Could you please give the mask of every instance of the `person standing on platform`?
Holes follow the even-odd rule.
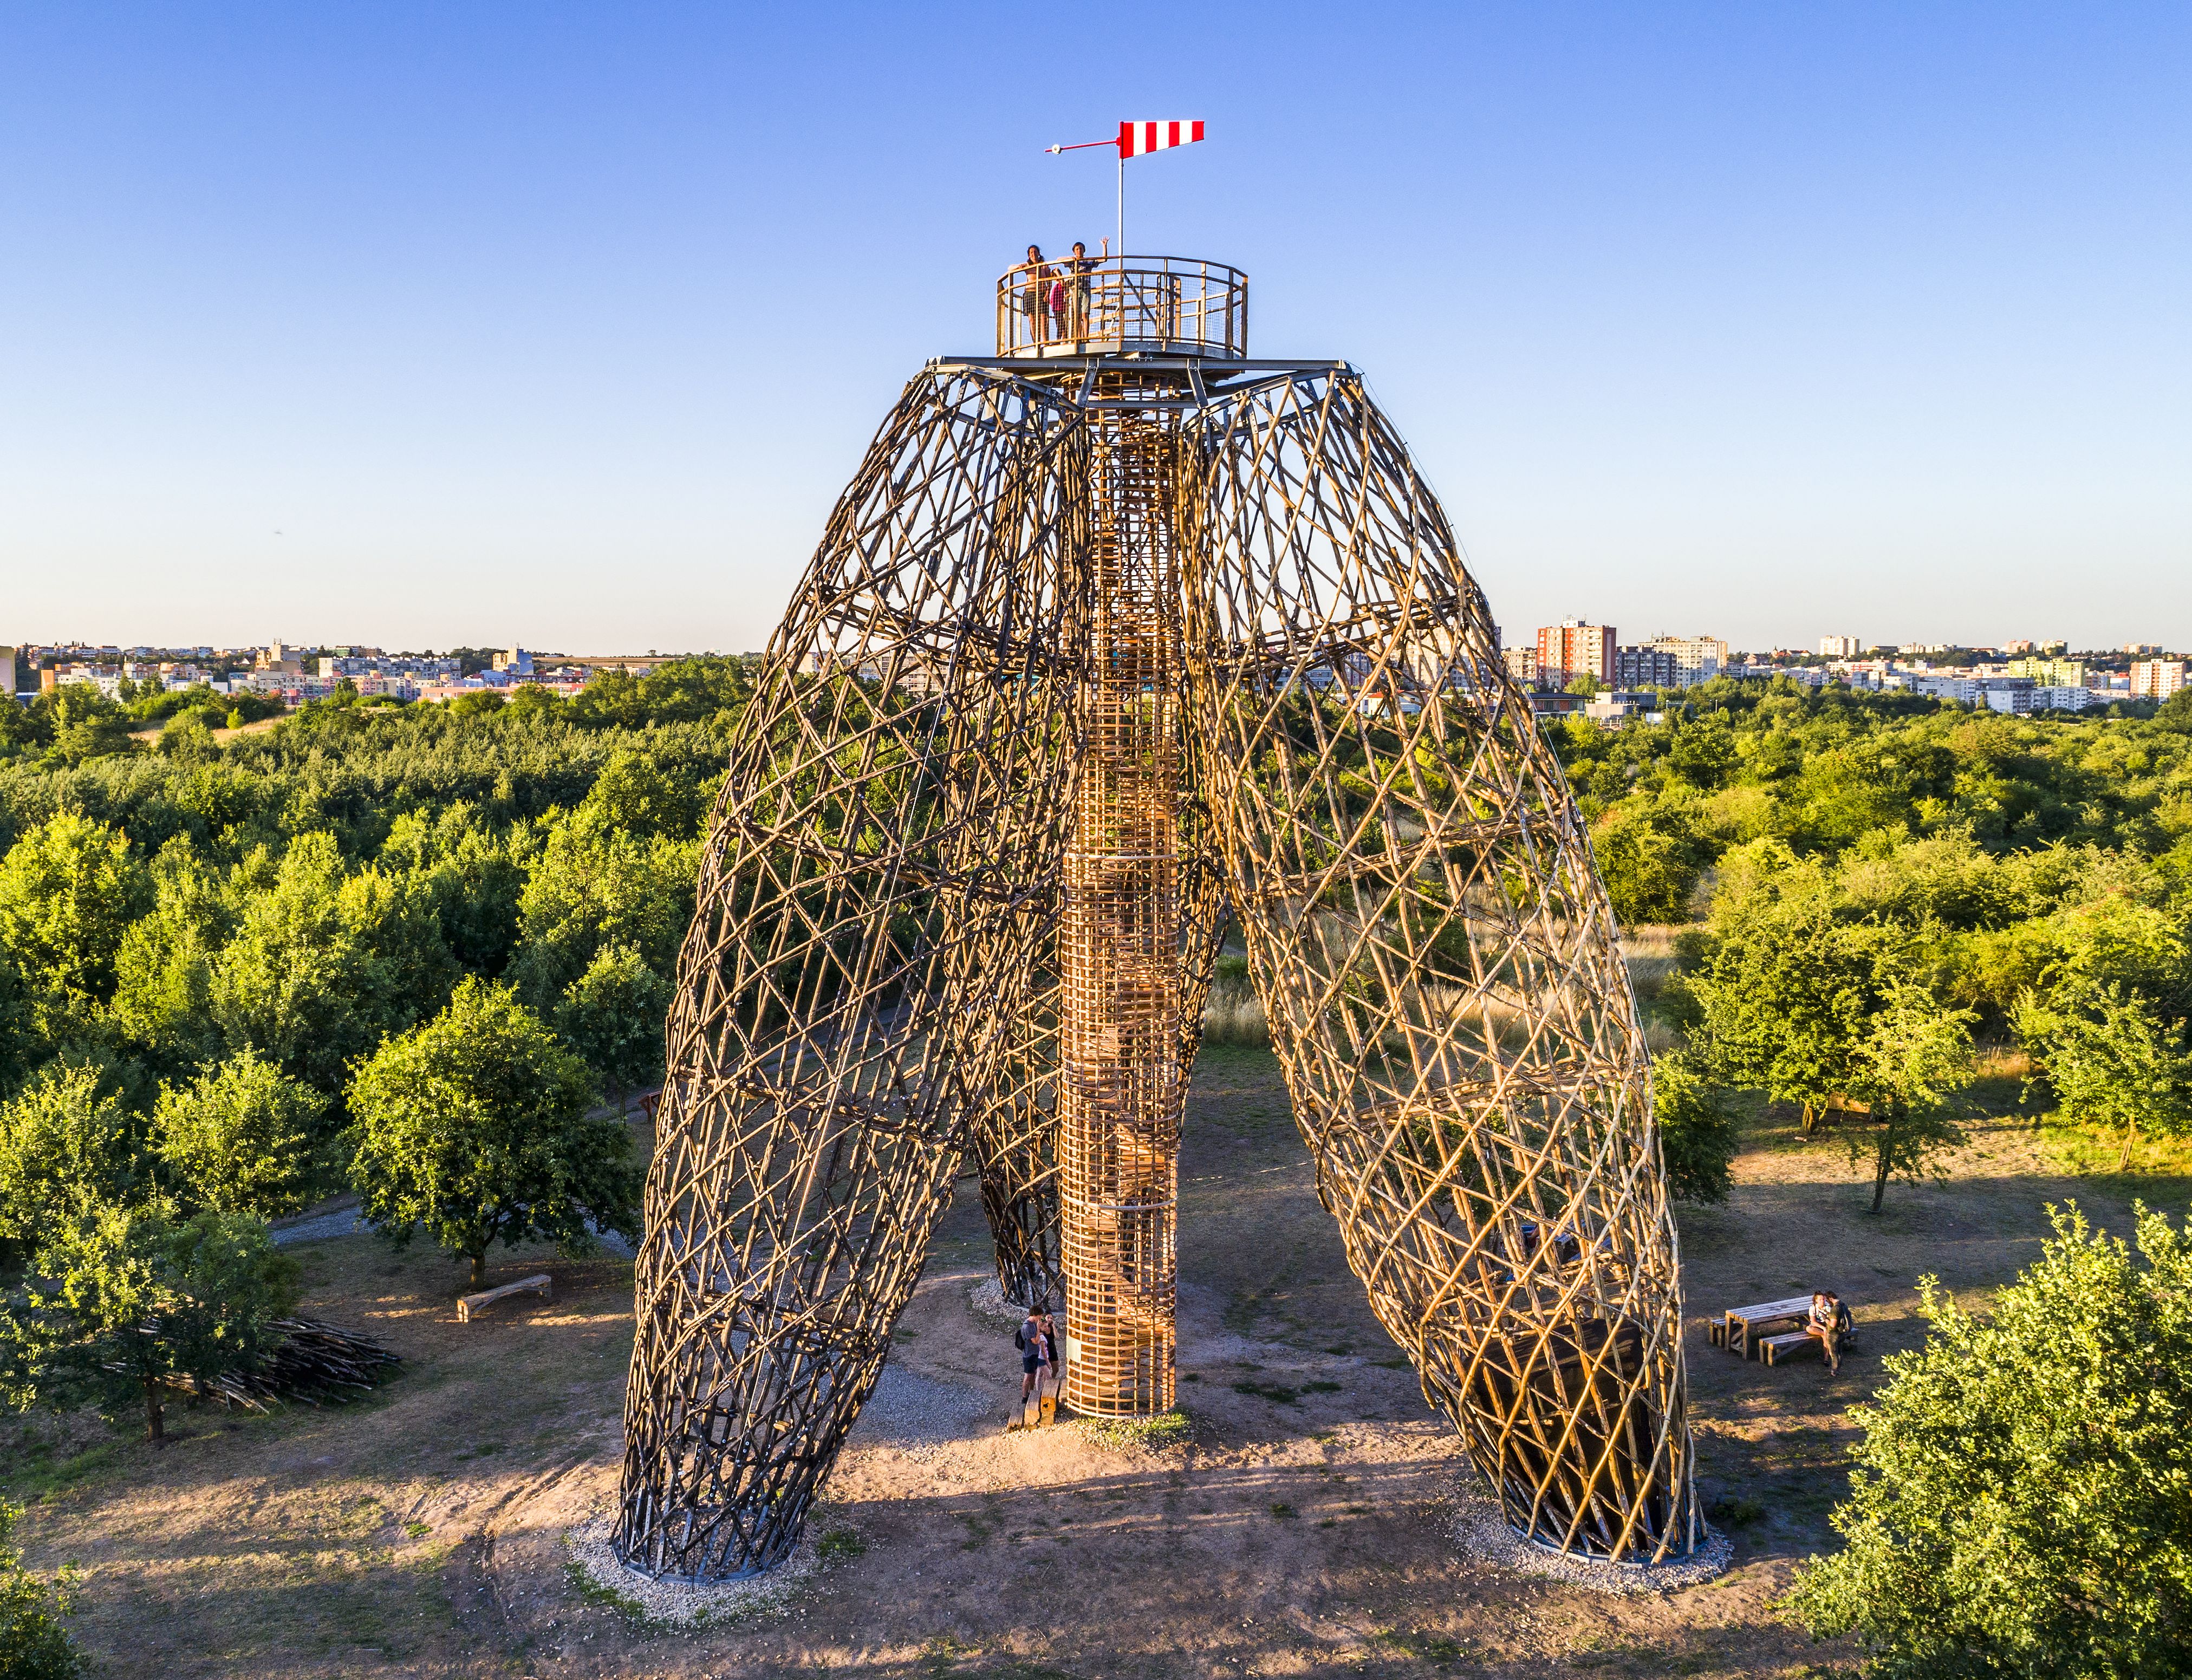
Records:
[[[1072,256],[1066,264],[1068,316],[1065,336],[1076,340],[1087,338],[1090,331],[1092,277],[1099,265],[1096,260],[1088,257],[1084,243],[1076,241],[1072,247]]]
[[[1027,258],[1021,268],[1021,304],[1027,319],[1028,341],[1033,346],[1045,341],[1045,311],[1050,284],[1056,277],[1054,268],[1046,262],[1038,245],[1031,244],[1027,249]]]

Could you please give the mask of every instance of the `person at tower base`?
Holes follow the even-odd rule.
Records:
[[[1044,1315],[1039,1308],[1030,1308],[1024,1318],[1015,1336],[1015,1344],[1022,1356],[1023,1384],[1019,1403],[1024,1413],[1031,1395],[1039,1398],[1050,1362],[1049,1344],[1043,1321]]]

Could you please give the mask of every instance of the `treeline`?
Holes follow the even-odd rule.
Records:
[[[1972,1081],[1976,1043],[2022,1047],[2065,1117],[2109,1134],[2126,1165],[2137,1137],[2192,1135],[2192,693],[2175,698],[2149,716],[2052,721],[1984,715],[1928,700],[1721,680],[1670,698],[1666,722],[1607,733],[1579,723],[1555,730],[1618,913],[1625,923],[1681,923],[1681,971],[1659,1001],[1686,1039],[1669,1082],[1687,1101],[1708,1100],[1713,1087],[1758,1090],[1800,1107],[1807,1129],[1824,1114],[1862,1117],[1850,1137],[1875,1169],[1875,1206],[1892,1173],[1915,1172],[1954,1137],[1954,1097]]]
[[[304,1152],[241,1203],[277,1215],[339,1184],[351,1149],[351,1082],[379,1046],[439,1015],[468,980],[505,990],[582,1061],[601,1094],[617,1096],[656,1075],[669,978],[691,907],[699,836],[727,756],[726,728],[748,695],[748,671],[737,661],[695,659],[640,678],[614,673],[568,702],[532,689],[410,707],[339,694],[273,726],[215,743],[210,717],[178,710],[153,743],[118,733],[131,704],[67,687],[27,711],[0,767],[0,1156],[56,1102],[111,1106],[157,1176],[206,1205],[241,1205],[191,1179],[218,1145],[157,1148],[164,1114],[237,1106],[246,1087]],[[26,1225],[0,1205],[0,1229]]]

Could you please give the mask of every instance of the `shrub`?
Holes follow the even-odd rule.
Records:
[[[1835,1557],[1812,1560],[1783,1605],[1817,1636],[1855,1636],[1873,1659],[1868,1672],[1896,1680],[1967,1675],[2134,1677],[2183,1675],[2192,1641],[2192,1240],[2158,1214],[2136,1209],[2138,1265],[2124,1243],[2091,1231],[2075,1209],[2051,1212],[2055,1231],[2039,1261],[1999,1295],[1988,1318],[1967,1314],[1929,1277],[1921,1280],[1921,1310],[1933,1327],[1925,1348],[1888,1359],[1889,1381],[1874,1405],[1852,1413],[1865,1436],[1855,1450],[1851,1494],[1831,1520],[1849,1544]]]
[[[1703,1203],[1726,1201],[1730,1186],[1730,1166],[1738,1144],[1738,1129],[1720,1090],[1702,1075],[1688,1054],[1675,1051],[1653,1060],[1653,1110],[1670,1194],[1678,1198]]]
[[[8,1680],[72,1680],[84,1672],[84,1664],[62,1623],[74,1610],[73,1572],[65,1569],[57,1582],[48,1584],[23,1568],[20,1551],[8,1543],[22,1508],[0,1501],[0,1676]]]

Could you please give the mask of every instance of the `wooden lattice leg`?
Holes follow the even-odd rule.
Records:
[[[1353,374],[1341,371],[1277,380],[1232,402],[1208,439],[1207,508],[1215,532],[1190,645],[1203,774],[1257,987],[1327,1203],[1381,1321],[1411,1351],[1430,1399],[1447,1410],[1517,1530],[1560,1551],[1632,1561],[1687,1551],[1702,1535],[1692,1500],[1675,1243],[1651,1118],[1647,1059],[1612,916],[1560,769],[1504,670],[1484,598],[1463,568],[1442,512]]]
[[[1043,919],[1028,908],[1054,890],[1069,814],[1059,757],[1070,732],[1072,593],[1059,585],[1072,505],[1057,488],[1076,434],[1042,404],[979,382],[930,372],[911,384],[838,507],[743,718],[704,860],[698,913],[682,953],[658,1148],[648,1183],[617,1549],[628,1565],[657,1576],[716,1580],[770,1567],[790,1553],[816,1490],[877,1376],[976,1115],[985,1111],[1027,1006]]]

